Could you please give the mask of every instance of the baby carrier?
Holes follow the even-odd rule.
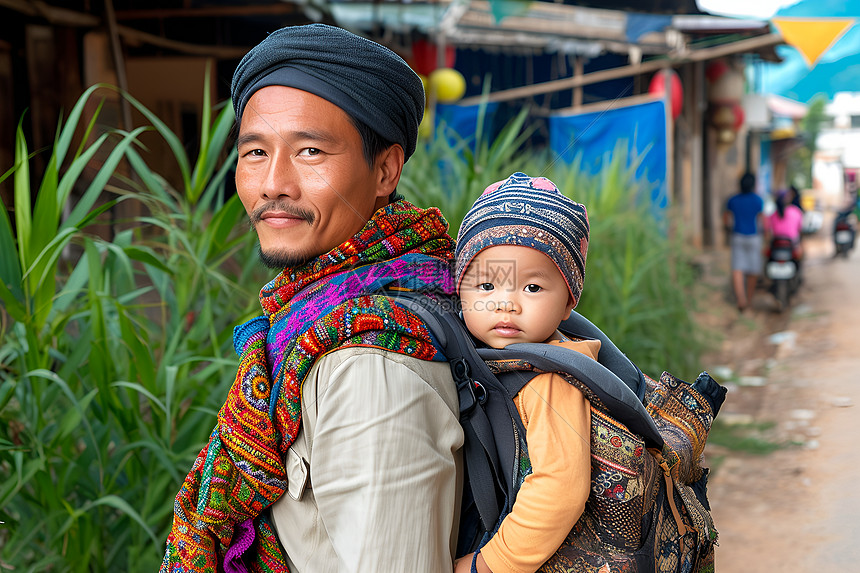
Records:
[[[502,518],[511,510],[518,489],[530,471],[524,427],[512,399],[528,381],[540,372],[557,372],[582,391],[591,404],[591,491],[583,514],[560,548],[538,571],[611,573],[632,572],[712,572],[717,534],[711,518],[705,489],[708,470],[699,466],[711,424],[727,392],[704,371],[692,385],[664,372],[658,381],[645,376],[596,326],[574,311],[559,329],[573,339],[596,339],[602,341],[597,361],[574,351],[554,345],[517,343],[503,349],[477,348],[462,322],[446,302],[410,293],[396,293],[393,298],[424,320],[448,358],[460,398],[460,419],[465,435],[464,455],[466,471],[458,556],[476,550],[484,537],[493,532]]]

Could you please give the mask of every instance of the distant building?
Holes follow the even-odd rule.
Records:
[[[820,133],[816,142],[817,150],[813,167],[813,171],[823,200],[834,206],[840,206],[852,197],[856,198],[860,181],[860,93],[841,92],[835,94],[833,100],[826,107],[827,115],[832,118],[832,125],[825,127]]]

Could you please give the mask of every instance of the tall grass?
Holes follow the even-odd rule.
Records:
[[[699,359],[709,340],[710,334],[699,327],[694,316],[701,293],[697,287],[692,259],[693,251],[684,243],[681,233],[673,232],[682,224],[671,209],[662,214],[656,213],[650,202],[652,188],[646,180],[635,178],[637,158],[627,156],[621,143],[596,175],[587,175],[575,165],[569,167],[557,166],[554,170],[555,180],[563,193],[587,205],[591,228],[584,289],[577,311],[596,323],[645,373],[655,377],[665,370],[692,382],[702,369]]]
[[[127,134],[113,129],[91,141],[98,115],[82,124],[84,104],[101,85],[87,90],[59,129],[45,175],[37,186],[29,178],[29,157],[25,139],[19,128],[15,166],[5,176],[14,178],[16,234],[6,210],[0,218],[0,294],[4,306],[0,317],[0,522],[0,568],[21,571],[151,571],[157,569],[172,516],[172,498],[213,426],[215,414],[236,371],[230,342],[232,325],[252,311],[257,293],[242,286],[251,269],[253,238],[239,223],[244,213],[237,198],[223,199],[223,181],[234,157],[226,148],[233,115],[227,107],[211,117],[208,96],[203,111],[200,155],[192,161],[174,133],[142,104],[126,95],[168,144],[179,166],[181,185],[175,189],[147,166],[146,150],[135,141],[144,127]],[[86,226],[120,200],[144,201],[148,214],[109,241],[87,234]],[[84,166],[100,151],[109,150],[108,157],[68,215],[63,215],[72,188],[80,182]],[[82,255],[68,263],[59,255],[71,243]],[[73,134],[84,132],[80,147],[69,154]],[[131,177],[117,169],[123,159],[132,169]],[[107,189],[111,199],[99,207],[94,206]],[[31,188],[38,189],[34,208],[29,205]]]
[[[107,132],[90,142],[101,106],[83,128],[82,144],[68,156],[87,101],[101,85],[86,91],[59,128],[44,176],[37,186],[30,178],[29,151],[20,126],[16,137],[15,166],[6,174],[13,177],[15,236],[7,212],[0,218],[0,246],[4,263],[0,291],[4,305],[0,379],[0,517],[2,521],[0,558],[6,567],[27,564],[31,570],[64,569],[81,571],[105,568],[124,544],[139,548],[157,539],[150,522],[149,509],[132,496],[119,495],[131,476],[142,475],[147,465],[122,438],[122,430],[136,426],[135,399],[113,388],[118,375],[137,359],[141,374],[151,363],[128,309],[142,293],[135,286],[127,233],[112,244],[85,233],[85,228],[119,199],[93,207],[141,130],[129,133]],[[112,144],[108,157],[67,216],[63,211],[88,162]],[[74,242],[84,254],[72,265],[62,260],[61,253]],[[118,543],[105,543],[115,532],[121,532]],[[30,200],[31,188],[38,188],[34,208]]]

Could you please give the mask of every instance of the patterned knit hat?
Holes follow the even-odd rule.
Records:
[[[526,246],[542,252],[553,261],[565,279],[575,306],[582,292],[589,233],[589,223],[585,206],[564,196],[551,180],[541,177],[533,178],[518,171],[505,180],[490,185],[476,201],[465,217],[458,233],[456,249],[456,284],[458,293],[465,272],[474,257],[487,248],[499,245]]]

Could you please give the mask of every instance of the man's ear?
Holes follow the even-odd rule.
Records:
[[[395,190],[399,181],[405,161],[405,154],[403,148],[398,144],[393,144],[377,156],[375,164],[377,187],[376,196],[379,198],[388,198]]]

